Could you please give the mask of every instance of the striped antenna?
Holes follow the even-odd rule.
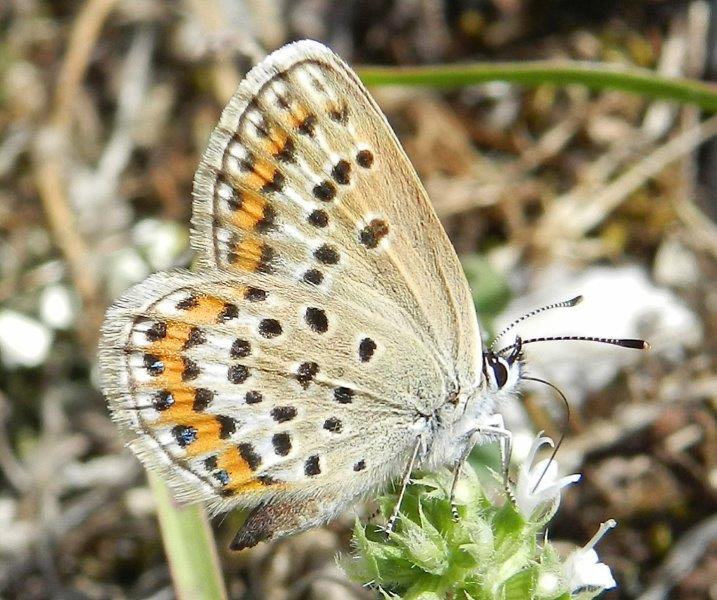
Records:
[[[520,323],[525,320],[536,315],[555,308],[574,307],[583,300],[583,295],[579,295],[571,299],[550,304],[531,311],[516,319],[507,326],[496,336],[491,344],[491,349],[493,349],[498,340]]]
[[[538,337],[521,340],[522,345],[538,342],[557,341],[584,341],[602,343],[627,348],[645,350],[650,349],[649,343],[640,339],[618,338],[610,338],[587,336],[548,336],[544,337]],[[514,347],[516,344],[510,344],[496,353],[499,354]]]

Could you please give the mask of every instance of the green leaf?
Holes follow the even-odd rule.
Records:
[[[358,556],[353,558],[345,558],[341,559],[340,564],[350,578],[355,581],[363,583],[373,581],[377,581],[381,578],[377,558],[371,550],[370,541],[367,539],[364,527],[356,517],[353,530],[353,543],[357,550]]]
[[[505,543],[512,543],[512,540],[519,538],[520,533],[526,525],[526,523],[522,516],[515,508],[511,502],[506,502],[497,512],[494,519],[494,529],[496,537],[496,546],[499,547]]]
[[[419,504],[419,518],[423,524],[420,525],[405,516],[400,519],[399,532],[393,534],[392,538],[405,549],[407,554],[406,558],[424,571],[436,575],[442,575],[448,567],[448,550],[446,542],[438,531],[425,518],[421,507]]]
[[[504,600],[525,600],[533,597],[536,581],[536,568],[527,568],[518,572],[507,580],[502,587],[501,593]]]
[[[476,519],[469,522],[462,523],[463,527],[470,539],[470,543],[465,543],[460,546],[461,550],[473,557],[477,564],[485,564],[493,559],[495,538],[490,524],[481,519]]]
[[[503,63],[493,62],[453,65],[435,65],[420,67],[367,67],[356,69],[365,85],[415,85],[448,88],[454,88],[494,81],[508,82],[533,86],[549,84],[562,85],[580,84],[592,89],[615,89],[638,94],[648,97],[670,100],[685,104],[694,104],[708,112],[717,112],[717,87],[712,84],[693,79],[665,76],[649,70],[612,63],[590,63],[584,62],[547,60],[539,61]]]

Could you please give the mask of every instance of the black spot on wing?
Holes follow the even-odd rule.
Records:
[[[272,444],[274,448],[275,453],[280,456],[285,456],[289,454],[291,450],[292,446],[291,439],[290,435],[286,432],[279,432],[281,433],[274,434],[272,438]]]
[[[377,347],[376,343],[370,338],[366,337],[361,340],[359,344],[359,358],[361,362],[368,362],[372,358]]]
[[[308,307],[305,312],[305,320],[311,329],[313,331],[317,333],[325,333],[328,329],[328,319],[325,311],[322,309],[314,307]]]
[[[276,422],[281,423],[293,420],[297,416],[297,411],[295,407],[289,406],[279,406],[271,409],[271,416]]]
[[[192,409],[197,412],[202,412],[209,406],[212,401],[214,397],[214,393],[210,390],[205,388],[197,388],[194,393],[194,397]]]
[[[306,460],[304,469],[307,476],[313,476],[317,475],[321,473],[319,462],[319,455],[312,455]]]
[[[251,443],[241,443],[238,447],[239,452],[241,456],[246,462],[251,470],[254,471],[259,467],[262,461],[261,455],[257,453],[254,447]]]

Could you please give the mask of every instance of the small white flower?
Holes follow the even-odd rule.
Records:
[[[528,457],[520,467],[515,492],[515,501],[520,512],[526,520],[530,520],[536,513],[536,509],[543,507],[548,510],[554,510],[559,502],[561,489],[579,480],[581,474],[572,474],[558,479],[558,466],[555,460],[545,459],[533,465],[538,449],[545,444],[553,445],[552,439],[546,437],[538,436],[531,447]]]
[[[599,562],[598,556],[593,546],[600,540],[607,531],[617,524],[613,519],[603,523],[596,534],[585,547],[576,550],[569,555],[563,565],[564,578],[571,592],[586,588],[597,588],[610,589],[617,585],[607,564]]]

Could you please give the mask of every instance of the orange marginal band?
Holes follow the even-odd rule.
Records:
[[[264,485],[259,479],[255,478],[251,469],[247,462],[240,454],[238,448],[234,446],[230,446],[225,451],[220,454],[217,464],[218,468],[226,470],[229,476],[229,483],[225,489],[236,491],[248,491],[264,487]]]
[[[264,244],[259,240],[251,238],[244,240],[236,245],[233,252],[233,258],[232,263],[240,269],[252,272],[258,271],[263,261],[263,254]]]
[[[232,214],[231,220],[233,225],[240,229],[250,231],[254,229],[261,220],[265,218],[266,201],[262,195],[255,191],[248,190],[242,194],[242,200],[241,207]]]

